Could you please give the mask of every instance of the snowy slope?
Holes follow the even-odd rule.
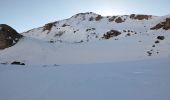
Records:
[[[71,18],[51,23],[39,28],[33,29],[27,32],[21,33],[26,36],[13,46],[0,51],[0,100],[169,100],[170,98],[170,52],[170,19],[170,15],[158,17],[154,16],[143,16],[134,15],[114,16],[104,17],[94,13],[83,13],[72,16]],[[25,66],[17,65],[12,65],[13,62],[20,62],[25,64]]]
[[[52,66],[24,66],[26,67],[20,66],[8,66],[10,65],[2,66],[0,64],[0,100],[169,100],[170,98],[170,85],[169,87],[170,81],[170,61],[169,63],[170,58],[166,59],[147,60],[139,61],[135,61],[116,63],[91,64],[79,65],[74,65]]]
[[[27,64],[71,64],[92,63],[99,63],[108,62],[127,61],[131,60],[150,59],[159,58],[170,57],[170,39],[169,32],[165,32],[163,33],[161,32],[154,35],[144,35],[138,34],[134,36],[128,37],[116,37],[117,40],[114,38],[106,41],[91,42],[83,43],[72,44],[60,43],[51,43],[26,37],[14,46],[10,48],[8,48],[2,51],[0,51],[1,62],[5,62],[10,63],[13,61],[21,61],[26,63]],[[160,40],[159,44],[154,43],[159,35],[163,35],[167,38],[164,40]],[[148,56],[147,52],[152,51],[152,56]],[[155,45],[155,47],[151,46]]]
[[[9,64],[15,61],[23,62],[27,65],[34,64],[48,65],[49,64],[79,64],[100,63],[111,62],[132,61],[146,59],[154,59],[161,58],[170,57],[170,30],[159,29],[151,30],[151,28],[164,21],[170,17],[170,15],[159,17],[145,15],[147,16],[138,17],[138,19],[131,15],[103,17],[94,13],[83,13],[72,16],[71,18],[51,23],[44,26],[45,27],[36,28],[27,32],[23,33],[26,37],[21,40],[14,46],[0,51],[0,63],[5,63]],[[112,30],[122,33],[117,36],[112,36],[108,38],[103,38],[106,33]],[[163,40],[157,39],[159,35],[165,38]],[[160,43],[154,43],[158,41]]]
[[[26,32],[22,33],[23,35],[40,39],[50,41],[59,41],[73,43],[82,41],[86,42],[84,41],[100,40],[103,36],[106,33],[111,30],[116,30],[122,33],[121,35],[123,36],[127,34],[128,33],[133,34],[137,34],[141,33],[146,34],[150,34],[150,28],[154,26],[158,23],[165,20],[166,18],[170,17],[170,15],[165,16],[161,17],[152,16],[148,15],[144,15],[141,17],[145,19],[140,20],[131,18],[131,15],[117,16],[108,16],[106,17],[98,15],[99,14],[92,13],[88,12],[90,13],[82,13],[75,15],[68,19],[63,20],[50,23],[42,27],[33,29]]]

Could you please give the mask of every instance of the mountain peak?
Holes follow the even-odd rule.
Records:
[[[113,30],[122,33],[121,35],[127,36],[127,34],[141,33],[145,33],[150,31],[152,27],[156,26],[158,23],[162,23],[160,22],[168,17],[157,17],[150,15],[135,14],[118,16],[102,16],[98,14],[91,12],[86,12],[84,13],[79,13],[75,15],[70,18],[63,20],[50,23],[46,24],[42,27],[33,29],[27,32],[21,33],[24,34],[26,36],[32,37],[40,39],[47,41],[56,41],[74,43],[84,42],[96,40],[102,40],[104,36],[105,35]]]
[[[62,60],[65,64],[68,60],[68,62],[75,57],[78,61],[81,57],[76,58],[75,56],[85,54],[85,56],[91,51],[90,55],[86,60],[88,61],[92,58],[96,56],[96,52],[98,56],[99,55],[96,59],[100,58],[107,61],[114,59],[130,59],[128,57],[134,57],[134,59],[143,58],[147,56],[153,56],[165,54],[166,56],[169,52],[169,44],[170,20],[170,15],[155,17],[157,16],[148,15],[136,14],[117,16],[103,16],[90,12],[85,13],[80,13],[75,15],[70,18],[46,24],[44,26],[30,30],[26,32],[22,33],[26,37],[21,41],[14,46],[8,49],[3,50],[3,53],[0,53],[1,57],[5,57],[3,61],[14,62],[12,61],[21,62],[29,61],[35,63],[40,61],[43,62],[47,61],[49,63],[60,62]],[[15,37],[11,39],[11,32],[7,32],[11,29],[9,27],[4,30],[4,26],[0,28],[1,31],[4,31],[0,33],[0,43],[3,43],[1,37],[8,35],[6,38],[3,38],[5,41],[10,39],[14,41],[14,43],[7,46],[8,47],[13,46],[17,41]],[[61,59],[63,55],[70,55],[65,57]],[[106,55],[108,56],[108,59],[105,59]],[[15,49],[13,52],[9,51]],[[126,53],[128,49],[130,52]],[[58,60],[54,60],[55,57]],[[45,59],[51,59],[48,61]],[[29,49],[31,45],[31,50]],[[112,56],[110,60],[110,55]],[[30,55],[23,55],[28,54]],[[34,60],[31,59],[34,58]]]
[[[91,16],[95,16],[99,15],[99,14],[92,12],[85,12],[83,13],[79,13],[72,16],[71,19],[72,17],[76,18],[80,16],[80,17],[90,15]]]

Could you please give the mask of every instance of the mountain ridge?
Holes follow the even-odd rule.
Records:
[[[134,31],[134,33],[142,33],[144,33],[137,30],[139,32],[136,32],[134,28],[132,28],[137,26],[130,25],[132,26],[130,27],[128,27],[130,23],[135,24],[141,24],[136,28],[140,28],[145,27],[144,30],[149,31],[157,24],[164,20],[165,19],[161,17],[169,17],[169,15],[158,17],[159,16],[145,15],[141,15],[143,14],[137,15],[136,14],[117,16],[107,16],[105,17],[95,13],[91,12],[87,12],[85,13],[81,13],[74,15],[71,17],[67,19],[62,20],[49,23],[41,27],[32,29],[26,32],[21,33],[23,34],[23,35],[31,37],[40,39],[44,39],[48,41],[50,41],[57,42],[55,41],[64,42],[69,42],[73,43],[76,42],[89,41],[98,38],[98,40],[105,36],[103,35],[105,34],[106,36],[106,33],[112,30],[114,30],[118,31],[122,33],[127,30]],[[100,30],[101,27],[104,30]],[[118,27],[122,27],[123,28],[118,28]],[[81,38],[82,39],[77,39],[77,38]],[[93,39],[89,39],[89,38],[93,38]],[[71,34],[68,36],[66,35]]]

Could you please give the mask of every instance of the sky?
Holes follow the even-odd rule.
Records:
[[[34,28],[40,27],[47,23],[68,18],[78,13],[89,12],[94,12],[105,16],[110,15],[117,15],[138,14],[145,14],[161,16],[165,15],[170,14],[170,7],[169,5],[170,1],[168,0],[0,0],[0,24],[8,24],[19,32],[23,32],[31,29]]]

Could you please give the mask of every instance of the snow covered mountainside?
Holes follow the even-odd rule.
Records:
[[[170,100],[170,86],[169,88],[170,80],[170,15],[163,16],[139,15],[110,16],[106,17],[93,13],[82,13],[72,16],[71,18],[47,24],[42,27],[33,29],[23,33],[20,35],[16,32],[11,32],[12,28],[5,25],[0,26],[0,100]]]
[[[108,39],[114,36],[120,35],[123,36],[127,35],[126,36],[138,34],[142,33],[143,34],[150,34],[155,33],[154,29],[152,28],[154,27],[159,23],[165,21],[167,17],[168,19],[170,15],[159,17],[148,15],[139,15],[131,14],[133,15],[113,16],[108,16],[106,17],[90,12],[87,13],[82,13],[75,15],[68,19],[63,20],[50,23],[49,23],[42,27],[33,29],[23,33],[26,36],[32,37],[45,40],[56,42],[56,41],[74,43],[97,40],[104,39]],[[165,29],[170,29],[170,25],[169,27]],[[168,21],[169,24],[169,19]]]
[[[170,57],[170,15],[163,16],[139,15],[131,14],[133,15],[113,16],[106,16],[106,17],[90,12],[86,13],[82,13],[72,16],[71,18],[46,24],[45,26],[33,29],[26,32],[20,33],[26,37],[21,39],[18,43],[11,47],[0,51],[0,63],[5,64],[14,63],[18,63],[20,62],[28,65],[31,64],[55,64],[80,64],[95,63],[116,62],[133,60],[149,59],[166,58]]]

